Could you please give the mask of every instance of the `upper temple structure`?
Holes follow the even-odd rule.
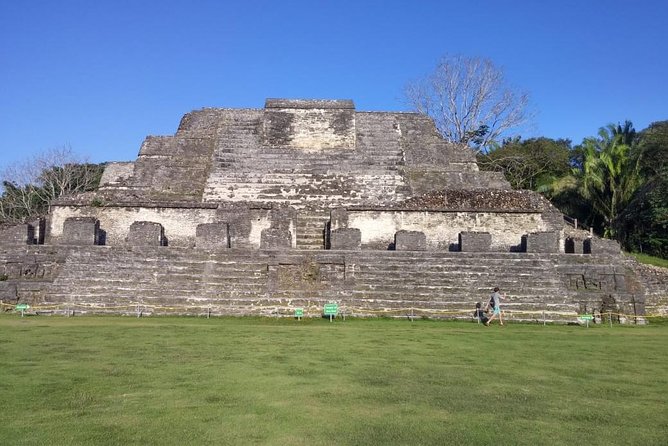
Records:
[[[575,321],[581,313],[612,314],[637,323],[649,311],[665,311],[668,304],[660,283],[647,283],[617,245],[565,224],[562,214],[537,192],[512,190],[500,173],[478,171],[474,153],[469,148],[444,142],[429,117],[413,113],[356,111],[352,100],[302,100],[268,99],[263,109],[205,109],[185,114],[174,136],[147,136],[134,162],[108,163],[97,192],[68,197],[52,204],[47,220],[15,227],[0,233],[0,297],[6,306],[24,302],[43,312],[127,312],[291,316],[298,307],[313,317],[321,314],[323,303],[336,302],[347,315],[469,317],[475,302],[483,300],[496,285],[510,296],[505,307],[514,319]]]

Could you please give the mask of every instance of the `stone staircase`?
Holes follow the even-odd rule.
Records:
[[[252,251],[241,249],[212,251],[190,248],[160,247],[129,248],[106,246],[75,247],[36,245],[18,251],[11,249],[0,250],[0,274],[6,279],[0,282],[0,297],[5,304],[28,303],[40,312],[63,314],[67,310],[84,313],[136,314],[137,308],[145,314],[192,314],[237,315],[290,316],[296,307],[305,308],[307,316],[317,316],[326,302],[337,301],[347,316],[364,316],[469,318],[476,301],[486,302],[493,287],[498,286],[509,296],[503,304],[508,319],[574,321],[578,313],[596,308],[603,298],[613,296],[620,311],[627,315],[643,309],[644,302],[634,287],[635,277],[623,262],[613,257],[569,254],[376,251],[349,251],[316,249],[315,236],[297,239],[301,249]],[[311,228],[314,235],[325,213],[312,212],[298,220],[298,228]]]
[[[393,114],[367,113],[356,113],[357,139],[357,148],[361,153],[364,165],[368,168],[380,167],[389,171],[397,171],[397,166],[404,165],[403,153],[401,145],[401,135],[399,131],[399,126]]]
[[[405,316],[409,313],[419,316],[468,318],[476,301],[485,302],[495,285],[509,296],[503,307],[512,319],[539,320],[544,310],[548,320],[572,320],[579,309],[575,293],[568,289],[567,279],[555,266],[555,256],[562,260],[566,255],[547,255],[520,253],[478,253],[314,250],[315,242],[305,238],[297,242],[306,249],[282,251],[255,251],[239,250],[209,251],[185,248],[125,248],[100,246],[60,251],[59,257],[49,256],[45,247],[40,248],[42,264],[49,265],[47,273],[34,280],[6,281],[17,284],[19,297],[35,305],[56,305],[61,313],[66,308],[80,312],[134,314],[139,306],[146,313],[202,314],[210,305],[212,314],[247,315],[288,315],[298,306],[309,308],[308,314],[315,315],[326,301],[337,301],[349,316]],[[317,222],[322,215],[315,213],[302,220],[305,225]]]
[[[304,210],[298,214],[297,221],[297,230],[296,245],[297,249],[316,250],[323,250],[325,247],[325,238],[326,226],[329,221],[330,215],[328,210],[308,211]]]
[[[146,313],[201,314],[205,307],[215,304],[217,314],[245,315],[267,291],[267,261],[262,262],[240,253],[234,254],[234,260],[208,252],[173,248],[166,249],[152,248],[125,250],[97,247],[91,250],[72,252],[63,266],[63,271],[54,281],[45,294],[45,304],[59,304],[80,312],[134,313],[138,307]]]
[[[262,113],[248,113],[230,116],[227,120],[219,118],[222,124],[218,133],[218,144],[214,155],[213,166],[205,187],[203,197],[203,202],[230,201],[255,201],[288,203],[299,207],[309,202],[317,201],[335,206],[357,204],[370,200],[385,200],[390,196],[400,199],[406,191],[405,180],[396,168],[402,163],[399,137],[390,114],[383,118],[370,114],[359,117],[357,149],[352,150],[344,148],[310,152],[286,146],[270,146],[264,143],[262,133]]]
[[[573,304],[567,300],[559,301],[558,296],[566,296],[562,281],[549,258],[529,254],[495,253],[422,253],[424,254],[395,252],[388,256],[362,252],[359,265],[354,268],[355,286],[351,297],[357,312],[369,310],[371,315],[380,308],[390,311],[409,308],[418,313],[437,316],[443,312],[460,313],[469,309],[478,301],[485,303],[494,287],[499,286],[510,298],[503,304],[506,310],[519,310],[534,313],[534,317],[525,314],[521,319],[533,319],[544,310],[552,312],[573,312]]]

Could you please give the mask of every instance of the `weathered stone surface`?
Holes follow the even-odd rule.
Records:
[[[288,249],[292,248],[292,234],[288,229],[271,228],[261,230],[261,249]]]
[[[97,219],[93,217],[71,217],[64,220],[62,237],[60,239],[60,244],[79,245],[93,245],[98,244],[98,237],[99,223]]]
[[[307,202],[327,203],[329,207],[400,201],[413,195],[444,189],[493,188],[509,189],[508,183],[495,173],[478,171],[473,153],[467,148],[446,143],[439,138],[433,123],[426,117],[410,113],[356,112],[352,101],[268,100],[265,109],[254,110],[206,109],[184,115],[176,135],[167,137],[148,137],[141,148],[139,158],[133,163],[112,163],[105,174],[100,201],[106,203],[130,202],[215,203],[223,201],[303,204]],[[75,198],[67,198],[62,203],[71,203]]]
[[[348,209],[348,226],[361,229],[363,249],[388,249],[389,245],[394,243],[395,233],[400,230],[418,230],[426,234],[428,250],[450,250],[452,245],[458,245],[459,232],[488,232],[491,236],[491,251],[516,251],[515,247],[520,245],[522,234],[553,229],[555,224],[545,219],[545,215],[540,213],[520,212],[470,212],[397,210],[384,208],[362,209],[356,207]]]
[[[0,230],[0,245],[20,245],[33,244],[35,241],[35,229],[33,225],[29,224],[21,224]]]
[[[395,250],[400,251],[425,251],[427,247],[426,237],[424,233],[419,231],[410,231],[402,230],[395,233]]]
[[[257,224],[263,221],[261,216],[254,218],[250,210],[235,206],[228,208],[219,208],[216,213],[216,218],[222,221],[228,221],[229,229],[230,246],[233,248],[251,248],[255,246],[259,247],[261,230],[270,227],[270,221],[268,217],[264,218],[264,225],[258,225]],[[253,231],[254,225],[255,222],[258,228]],[[258,235],[252,237],[255,233]]]
[[[330,245],[332,250],[361,250],[361,231],[356,228],[339,228],[331,231]]]
[[[107,163],[106,167],[100,180],[100,188],[121,186],[128,183],[134,174],[134,162],[114,162],[112,163]]]
[[[522,236],[522,252],[545,253],[555,253],[559,252],[559,235],[555,232],[538,232],[527,234]]]
[[[196,231],[196,241],[195,245],[197,248],[210,249],[226,249],[230,248],[230,242],[227,222],[221,222],[217,223],[207,223],[198,225]]]
[[[18,298],[17,291],[17,287],[16,283],[3,280],[5,281],[0,281],[0,301],[6,303],[13,304],[17,302]]]
[[[341,228],[348,228],[348,214],[346,208],[335,208],[330,211],[330,229],[333,230]]]
[[[269,146],[285,146],[309,152],[317,152],[329,149],[342,149],[353,150],[355,146],[355,111],[352,101],[346,100],[301,100],[267,99],[265,107],[264,125],[265,141]]]
[[[286,230],[294,232],[296,225],[297,212],[295,209],[288,207],[282,206],[280,207],[274,208],[270,211],[269,215],[270,221],[270,227],[276,229]]]
[[[459,250],[463,252],[487,252],[491,250],[492,235],[487,232],[459,232]]]
[[[210,223],[220,221],[228,221],[223,217],[217,215],[217,205],[181,206],[177,207],[167,203],[146,203],[141,206],[131,206],[128,202],[121,205],[106,205],[102,207],[62,206],[53,206],[50,218],[50,239],[57,240],[62,236],[62,230],[64,222],[67,218],[85,215],[98,219],[100,223],[100,228],[105,231],[105,245],[125,245],[128,229],[134,221],[151,221],[160,223],[169,237],[169,245],[175,247],[192,247],[195,243],[197,225],[204,223]],[[257,247],[259,245],[259,233]]]
[[[138,306],[144,306],[147,313],[162,314],[178,309],[181,314],[205,314],[210,307],[213,314],[242,315],[290,315],[294,306],[305,307],[311,316],[317,315],[326,301],[338,301],[348,315],[385,315],[403,317],[411,313],[433,317],[469,317],[474,303],[487,295],[492,287],[499,286],[513,298],[505,305],[510,319],[541,320],[544,313],[547,320],[574,321],[583,307],[598,314],[608,306],[611,295],[618,310],[628,315],[641,315],[645,307],[656,311],[658,301],[653,295],[646,297],[631,292],[629,278],[631,273],[618,258],[561,254],[376,251],[324,251],[308,253],[292,250],[207,250],[155,247],[110,247],[101,250],[91,246],[63,247],[56,252],[53,247],[35,245],[30,251],[17,256],[12,249],[0,250],[0,263],[9,279],[4,281],[11,297],[38,307],[45,304],[62,312],[67,308],[82,312],[124,312],[134,314]]]
[[[614,240],[606,239],[596,237],[592,237],[584,240],[584,253],[588,254],[599,255],[618,255],[621,253],[621,249],[619,243]]]
[[[130,228],[125,242],[130,246],[135,246],[139,247],[144,246],[163,246],[167,245],[167,241],[165,237],[164,230],[161,224],[155,222],[141,221],[133,222]]]
[[[147,137],[134,163],[109,163],[99,191],[62,198],[52,203],[48,227],[33,238],[51,245],[0,246],[0,290],[11,299],[63,311],[63,305],[94,312],[135,312],[140,305],[150,312],[176,311],[181,314],[196,314],[204,308],[216,315],[292,315],[295,305],[305,309],[307,315],[320,316],[323,302],[338,301],[347,314],[364,316],[383,314],[391,316],[470,317],[474,303],[498,285],[513,297],[506,307],[510,318],[572,320],[585,309],[600,313],[614,301],[614,308],[637,319],[645,311],[666,312],[665,280],[640,277],[613,245],[595,238],[585,248],[594,255],[572,255],[555,252],[552,236],[539,233],[587,236],[579,231],[565,231],[563,217],[549,202],[533,191],[513,191],[500,173],[479,171],[472,150],[443,141],[430,118],[412,113],[358,112],[350,101],[268,100],[264,109],[202,109],[184,115],[174,136]],[[66,237],[65,222],[72,218],[98,219],[107,248],[56,244]],[[519,252],[523,234],[530,234],[524,242],[530,252]]]

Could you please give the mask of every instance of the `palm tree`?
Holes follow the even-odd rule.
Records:
[[[608,125],[608,129],[611,130],[613,135],[621,138],[621,143],[622,143],[630,147],[634,145],[637,141],[637,137],[638,135],[631,121],[625,120],[623,127],[620,123],[616,127],[612,125]]]
[[[626,121],[624,126],[611,124],[599,129],[598,137],[585,138],[582,145],[583,153],[583,161],[580,182],[580,189],[582,194],[591,204],[593,211],[601,215],[604,221],[604,237],[615,238],[615,228],[618,215],[629,202],[640,183],[638,163],[630,157],[631,146],[634,142],[636,133],[630,121]]]

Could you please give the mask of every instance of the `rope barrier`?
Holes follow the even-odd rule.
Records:
[[[64,303],[60,304],[44,304],[30,305],[29,309],[32,313],[51,310],[58,311],[87,311],[124,310],[135,313],[141,313],[151,310],[155,312],[189,312],[198,311],[210,315],[215,312],[216,306],[209,304],[182,306],[164,306],[152,304],[134,303],[123,305],[101,305],[77,303]],[[429,310],[411,307],[406,308],[386,309],[372,309],[362,308],[348,309],[345,314],[349,316],[372,314],[376,315],[399,316],[411,318],[427,316],[460,316],[466,318],[474,319],[473,314],[474,310]],[[583,315],[575,312],[551,311],[502,310],[503,316],[510,320],[516,316],[534,316],[529,319],[540,320],[545,320],[551,317],[571,318],[580,319]],[[640,315],[617,312],[597,312],[587,315],[596,319],[611,318],[642,319],[667,318],[668,314],[652,314]],[[15,309],[16,304],[11,304],[0,301],[0,309],[6,308]],[[293,309],[284,312],[276,308],[277,315],[283,314],[287,316],[292,314]],[[306,310],[304,316],[321,316],[321,311],[313,313]],[[341,313],[347,309],[340,307]]]

